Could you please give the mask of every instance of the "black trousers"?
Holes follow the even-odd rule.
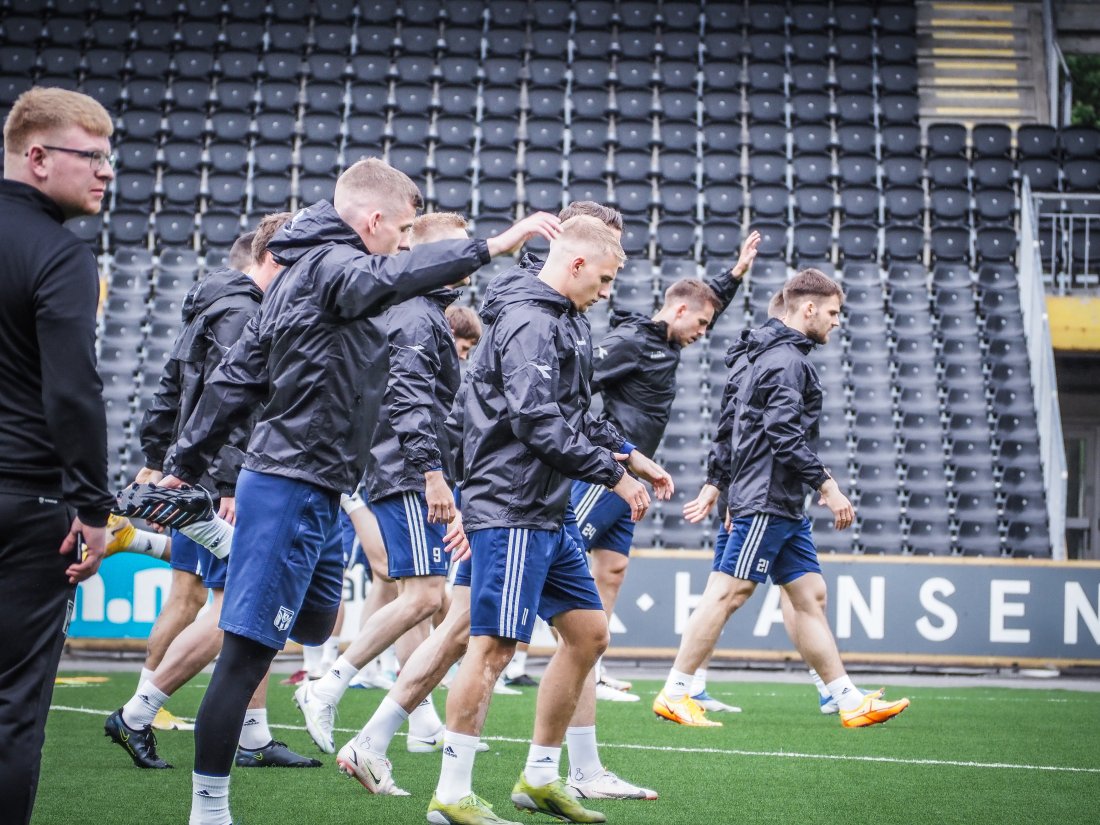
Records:
[[[75,590],[63,573],[75,557],[57,553],[71,523],[72,513],[64,503],[38,497],[0,493],[0,813],[0,818],[15,825],[29,823],[37,789],[46,720]]]

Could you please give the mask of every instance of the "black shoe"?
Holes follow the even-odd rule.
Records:
[[[526,673],[523,673],[518,676],[513,678],[505,678],[505,685],[511,687],[537,687],[538,682]]]
[[[140,729],[133,729],[126,725],[122,717],[122,708],[108,716],[104,726],[105,735],[127,752],[137,767],[145,769],[168,769],[174,767],[159,757],[156,750],[156,739],[151,727]]]
[[[241,768],[262,767],[314,768],[322,766],[322,762],[316,759],[300,755],[290,750],[286,744],[279,741],[273,740],[260,749],[249,749],[238,746],[235,758],[235,766]]]
[[[178,529],[200,521],[210,520],[214,514],[211,497],[202,487],[170,489],[147,483],[130,485],[116,494],[116,513],[132,518],[139,518],[159,525]]]

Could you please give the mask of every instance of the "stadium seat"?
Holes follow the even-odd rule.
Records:
[[[1012,136],[1010,126],[999,124],[976,124],[971,133],[972,152],[975,158],[1005,158],[1011,156]]]
[[[1070,126],[1061,128],[1058,138],[1058,144],[1063,155],[1068,158],[1086,158],[1095,159],[1100,153],[1100,130],[1093,126]]]

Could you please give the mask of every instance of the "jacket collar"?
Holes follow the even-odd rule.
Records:
[[[34,208],[46,214],[60,224],[65,221],[64,213],[58,204],[33,186],[14,180],[5,179],[0,182],[0,194],[6,198],[19,202],[30,208]]]

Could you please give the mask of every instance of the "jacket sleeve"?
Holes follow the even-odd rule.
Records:
[[[140,428],[140,440],[146,468],[159,471],[163,469],[165,459],[171,445],[175,431],[180,408],[181,394],[181,379],[179,363],[175,358],[169,358],[162,371],[158,387],[149,406],[144,414]]]
[[[256,313],[251,307],[233,306],[225,311],[211,317],[207,329],[208,348],[204,369],[204,387],[212,378],[215,371],[234,344],[240,339],[249,320]],[[209,472],[214,481],[217,493],[221,496],[234,496],[237,478],[251,432],[250,416],[233,428],[223,445],[218,450],[210,465]]]
[[[808,445],[801,423],[803,406],[801,381],[795,373],[800,367],[790,365],[762,370],[757,386],[763,411],[762,421],[766,437],[773,451],[776,460],[803,482],[815,489],[819,488],[829,477],[821,461]]]
[[[464,477],[465,466],[463,448],[463,434],[469,371],[467,370],[463,377],[444,425],[448,435],[448,441],[453,451],[455,474],[456,483]]]
[[[436,380],[441,364],[431,326],[419,318],[410,317],[413,313],[398,313],[390,318],[389,340],[390,369],[385,396],[387,415],[400,443],[406,464],[419,473],[442,468],[442,460],[432,417]]]
[[[584,422],[584,431],[589,440],[597,446],[606,448],[615,452],[620,452],[627,442],[625,438],[607,418],[598,418],[590,413],[586,412]]]
[[[624,472],[623,467],[614,460],[609,450],[592,443],[585,434],[572,427],[561,412],[557,393],[558,361],[553,328],[539,319],[525,318],[512,323],[513,329],[502,330],[500,349],[502,384],[513,434],[542,461],[567,477],[611,487],[618,483]]]
[[[75,241],[71,245],[60,248],[42,270],[34,291],[35,322],[39,348],[43,407],[47,427],[62,470],[62,492],[66,502],[75,508],[81,521],[90,526],[104,526],[114,501],[108,490],[107,431],[102,382],[96,368],[95,348],[98,277],[95,261],[88,247]]]
[[[607,334],[593,352],[593,371],[592,386],[593,392],[600,392],[619,383],[623,378],[640,367],[639,357],[641,350],[641,344],[637,336],[629,333],[637,328],[624,324]]]
[[[714,315],[714,321],[727,309],[741,286],[743,278],[739,279],[732,277],[732,268],[719,275],[708,279],[707,283],[719,299],[720,305]]]
[[[177,438],[173,453],[167,461],[167,471],[188,483],[197,483],[231,432],[247,420],[253,409],[265,401],[269,387],[267,367],[268,345],[261,337],[259,313],[248,321],[242,334],[207,381],[194,411]]]
[[[736,411],[737,386],[733,381],[727,381],[721,401],[721,411],[716,432],[707,457],[706,472],[706,483],[717,487],[721,490],[728,488],[731,482],[731,465],[732,459],[731,440]]]
[[[392,305],[440,287],[450,285],[462,280],[490,260],[487,244],[483,239],[440,241],[421,245],[394,255],[357,255],[338,268],[321,267],[319,285],[321,306],[338,317],[348,319],[378,315]]]

